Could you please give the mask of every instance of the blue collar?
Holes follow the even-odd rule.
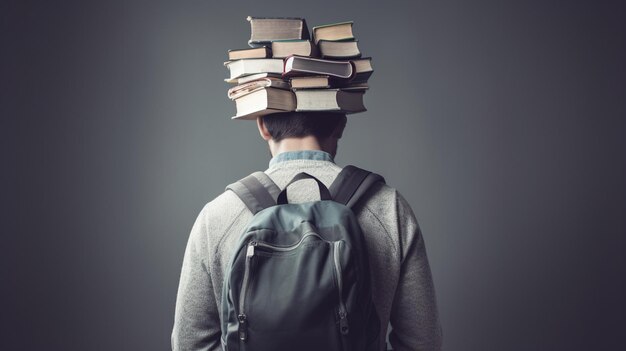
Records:
[[[294,160],[310,160],[327,161],[334,162],[333,158],[329,153],[319,150],[299,150],[297,151],[293,151],[283,152],[275,156],[270,160],[269,165],[270,167],[280,162]]]

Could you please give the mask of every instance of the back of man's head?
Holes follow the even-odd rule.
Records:
[[[279,142],[287,138],[300,138],[312,136],[321,142],[331,137],[338,139],[342,136],[347,120],[346,115],[342,113],[330,112],[322,111],[324,112],[296,112],[276,113],[263,116],[263,122],[274,142]]]

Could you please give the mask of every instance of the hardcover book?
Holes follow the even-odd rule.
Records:
[[[361,53],[358,47],[358,40],[342,41],[336,41],[320,40],[318,43],[320,53],[322,58],[333,59],[342,59],[357,58],[361,56]]]
[[[228,50],[228,57],[229,61],[232,61],[240,59],[253,58],[268,58],[272,57],[270,48],[265,46],[255,48],[235,49]]]
[[[275,41],[271,43],[272,51],[272,57],[277,58],[284,58],[293,55],[316,57],[318,56],[317,46],[309,40],[291,40],[287,41]]]
[[[330,88],[330,81],[329,76],[325,75],[321,75],[317,76],[310,76],[292,77],[290,81],[291,87],[293,89],[299,89],[322,88]]]
[[[273,78],[282,79],[282,72],[280,73],[274,73],[260,72],[262,73],[253,74],[245,76],[235,79],[225,79],[226,82],[236,84],[238,85],[246,83],[252,81],[264,78]]]
[[[278,112],[294,111],[296,106],[296,101],[294,93],[292,91],[267,87],[250,93],[239,98],[235,99],[237,114],[231,118],[234,119],[256,119],[256,117]]]
[[[340,40],[350,40],[354,39],[353,30],[352,31],[353,24],[352,20],[347,22],[333,23],[324,25],[316,26],[312,29],[314,41],[317,44],[319,40],[339,41]]]
[[[335,61],[299,56],[291,56],[285,59],[283,74],[284,77],[288,77],[300,75],[326,75],[344,79],[351,79],[355,73],[355,67],[353,63],[349,61]]]
[[[230,76],[229,81],[248,75],[260,73],[272,73],[281,74],[283,71],[283,59],[258,58],[256,59],[242,59],[234,61],[229,61],[224,63],[230,72]]]
[[[266,87],[270,87],[287,90],[291,89],[290,84],[282,79],[266,77],[238,85],[229,89],[227,93],[229,99],[234,100],[248,94]]]
[[[303,18],[285,17],[256,17],[248,16],[247,19],[250,23],[251,29],[251,36],[248,43],[251,47],[264,46],[270,46],[272,41],[279,40],[301,40],[310,38],[309,31],[306,22]]]
[[[350,83],[363,83],[367,82],[370,77],[373,73],[373,68],[371,62],[371,57],[364,58],[350,60],[354,63],[356,72],[354,77]]]
[[[309,89],[305,90],[295,90],[296,100],[296,111],[335,111],[349,114],[366,111],[363,101],[364,91],[344,91],[340,89]]]

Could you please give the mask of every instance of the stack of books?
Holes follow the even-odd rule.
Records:
[[[369,87],[367,82],[373,71],[370,57],[363,57],[352,31],[353,22],[343,22],[313,27],[310,34],[304,18],[287,18],[247,17],[251,27],[251,36],[248,42],[249,48],[228,50],[228,61],[224,63],[231,75],[224,81],[236,85],[228,90],[228,97],[235,102],[237,112],[233,119],[251,119],[273,113],[295,111],[331,111],[349,114],[366,111],[363,101],[363,96]]]

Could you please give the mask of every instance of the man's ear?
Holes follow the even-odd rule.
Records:
[[[261,136],[265,141],[269,141],[272,137],[265,125],[261,116],[259,116],[256,121],[259,132]]]

